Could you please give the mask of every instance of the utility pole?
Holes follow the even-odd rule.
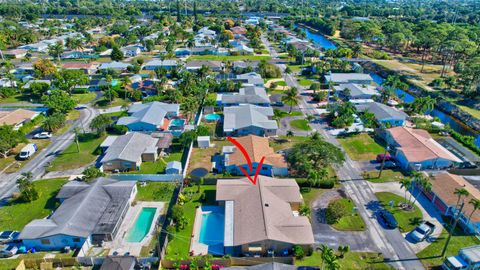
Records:
[[[385,149],[384,156],[383,155],[381,166],[378,177],[379,179],[381,176],[383,171],[386,158],[386,156],[389,150],[390,149],[388,145],[387,145]]]
[[[452,236],[452,235],[454,231],[461,214],[464,206],[464,202],[463,201],[459,209],[455,209],[458,210],[458,211],[455,218],[454,223],[450,230],[449,229],[449,234],[446,242],[442,251],[441,256],[442,257],[444,257],[445,254]]]

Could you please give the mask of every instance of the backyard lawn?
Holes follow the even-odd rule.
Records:
[[[303,115],[302,112],[298,111],[294,111],[290,112],[278,109],[274,109],[274,118],[279,119],[286,117],[297,116],[301,116]]]
[[[296,144],[308,140],[308,137],[296,136],[289,137],[285,136],[279,136],[276,138],[270,138],[270,147],[271,147],[276,151],[288,149],[292,147]]]
[[[217,153],[221,152],[223,146],[232,145],[228,140],[212,140],[211,142],[214,146],[209,148],[201,149],[197,147],[193,148],[187,174],[188,172],[189,176],[193,169],[198,169],[202,168],[206,170],[206,172],[210,172],[212,165],[212,157]]]
[[[439,237],[432,243],[426,248],[417,254],[417,257],[422,260],[423,265],[428,269],[432,268],[432,267],[441,265],[444,259],[444,258],[438,256],[440,256],[448,236],[448,232],[444,229]],[[456,230],[452,237],[446,252],[445,256],[455,256],[461,248],[472,246],[480,244],[480,240],[478,240],[475,236],[467,235],[460,231],[461,230]]]
[[[383,262],[384,260],[382,255],[378,253],[370,252],[349,252],[345,254],[344,258],[339,258],[338,261],[341,269],[358,270],[370,269],[368,270],[382,270],[393,269],[391,266]],[[318,268],[322,263],[321,255],[319,252],[315,252],[310,256],[304,258],[304,259],[295,261],[295,266],[308,266]]]
[[[298,83],[302,86],[310,86],[313,82],[311,80],[305,79],[298,79]]]
[[[241,60],[246,61],[248,60],[253,61],[270,60],[272,56],[254,55],[243,55],[229,56],[209,55],[193,55],[195,56],[191,56],[187,59],[187,63],[188,61],[197,60],[209,60],[228,61],[232,61]]]
[[[157,160],[153,162],[143,162],[140,166],[140,170],[137,170],[125,172],[127,174],[161,174],[165,172],[166,166],[168,162],[173,161],[181,161],[182,157],[182,152],[172,152],[166,157],[161,157]]]
[[[364,175],[365,179],[371,182],[377,183],[392,182],[397,182],[402,180],[406,176],[400,171],[396,171],[388,169],[384,169],[382,173],[381,177],[378,177],[379,173],[379,171],[369,171]]]
[[[201,185],[200,188],[200,192],[196,193],[197,190],[196,186],[189,187],[184,189],[183,193],[186,194],[186,198],[192,198],[186,202],[182,207],[184,211],[184,216],[188,222],[184,229],[177,232],[172,236],[169,236],[170,241],[167,247],[167,259],[184,259],[188,258],[189,254],[190,244],[190,240],[193,228],[196,208],[202,204],[209,205],[213,205],[215,202],[215,193],[216,185]],[[205,192],[205,202],[201,203],[201,194]]]
[[[423,216],[420,210],[416,207],[411,211],[406,211],[396,206],[401,202],[404,202],[404,197],[392,193],[386,192],[379,192],[375,194],[382,206],[393,214],[398,223],[399,229],[402,232],[408,232],[412,230],[423,220]],[[390,207],[390,202],[393,201],[394,208]]]
[[[353,209],[355,205],[351,199],[345,198],[340,198],[335,200],[342,205],[347,209],[347,214],[342,217],[332,224],[330,225],[335,229],[341,231],[361,231],[365,230],[365,224],[361,216],[357,213],[353,214]]]
[[[384,148],[373,140],[368,134],[359,134],[357,135],[349,136],[345,137],[341,137],[337,138],[337,139],[352,160],[374,160],[378,154],[385,152]]]
[[[67,181],[63,178],[59,179],[53,179],[41,180],[33,182],[36,189],[39,195],[38,199],[32,202],[24,202],[20,199],[14,199],[4,206],[0,208],[0,231],[5,230],[17,230],[21,231],[25,225],[34,219],[40,219],[46,217],[54,210],[57,205],[55,197],[59,190]]]
[[[292,128],[299,130],[307,131],[311,130],[310,126],[308,121],[304,119],[297,119],[290,121],[290,124]]]
[[[143,185],[137,182],[137,193],[135,199],[137,201],[157,201],[170,202],[173,192],[175,188],[175,183],[157,182],[147,182]]]
[[[80,152],[77,152],[77,147],[75,142],[73,142],[59,155],[53,160],[51,164],[47,171],[60,171],[79,168],[87,165],[95,161],[97,154],[96,154],[98,146],[102,143],[105,138],[104,136],[99,137],[95,134],[91,133],[88,133],[79,135],[79,146]]]

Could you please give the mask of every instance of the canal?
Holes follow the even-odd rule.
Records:
[[[480,148],[480,135],[472,129],[457,120],[449,115],[444,113],[437,109],[435,109],[429,112],[430,116],[436,117],[444,124],[448,124],[451,128],[461,134],[476,137],[475,144]],[[335,49],[336,47],[334,43],[318,32],[314,32],[309,29],[305,27],[301,27],[306,33],[307,39],[311,40],[317,45],[325,49]],[[400,89],[396,89],[396,95],[401,98],[404,102],[409,103],[413,102],[416,98],[414,96]],[[375,82],[379,85],[383,82],[384,78],[374,73],[370,73]]]

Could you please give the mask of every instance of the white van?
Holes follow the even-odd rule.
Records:
[[[19,157],[19,159],[26,160],[24,159],[29,159],[38,149],[37,145],[32,143],[31,144],[27,144],[25,147],[24,146],[20,152]]]

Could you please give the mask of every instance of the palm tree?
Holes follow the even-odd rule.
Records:
[[[286,136],[289,137],[293,137],[294,135],[293,131],[289,130],[286,132]]]
[[[411,204],[413,208],[415,204],[415,203],[420,195],[422,187],[424,190],[427,184],[425,183],[429,183],[431,184],[428,180],[422,173],[416,172],[415,171],[413,178],[419,190],[416,196],[414,196],[414,200]]]
[[[479,208],[480,210],[480,200],[478,199],[472,198],[469,202],[473,207],[473,209],[470,214],[468,218],[470,224],[470,222],[471,218],[475,211],[476,212]]]
[[[128,76],[124,76],[126,77],[123,77],[121,85],[123,87],[124,91],[124,100],[126,100],[127,96],[128,89],[126,88],[132,83],[129,77]]]
[[[409,178],[404,178],[400,183],[402,189],[405,189],[404,196],[404,200],[406,204],[407,202],[407,192],[412,186],[412,180]]]
[[[315,118],[316,117],[311,114],[307,114],[305,118],[308,122],[310,122],[314,120]]]
[[[299,104],[300,97],[298,96],[298,92],[297,88],[293,87],[291,89],[287,90],[285,95],[282,98],[282,102],[290,106],[289,113],[291,113],[293,108],[293,106],[295,106]]]
[[[51,56],[55,58],[60,62],[60,57],[64,50],[64,47],[63,42],[60,41],[56,43],[52,45],[51,45],[48,47],[48,51]]]
[[[456,207],[458,210],[458,207],[460,204],[461,199],[463,203],[462,197],[467,197],[470,193],[464,188],[457,188],[456,190],[455,188],[454,194],[457,195],[457,200]]]

